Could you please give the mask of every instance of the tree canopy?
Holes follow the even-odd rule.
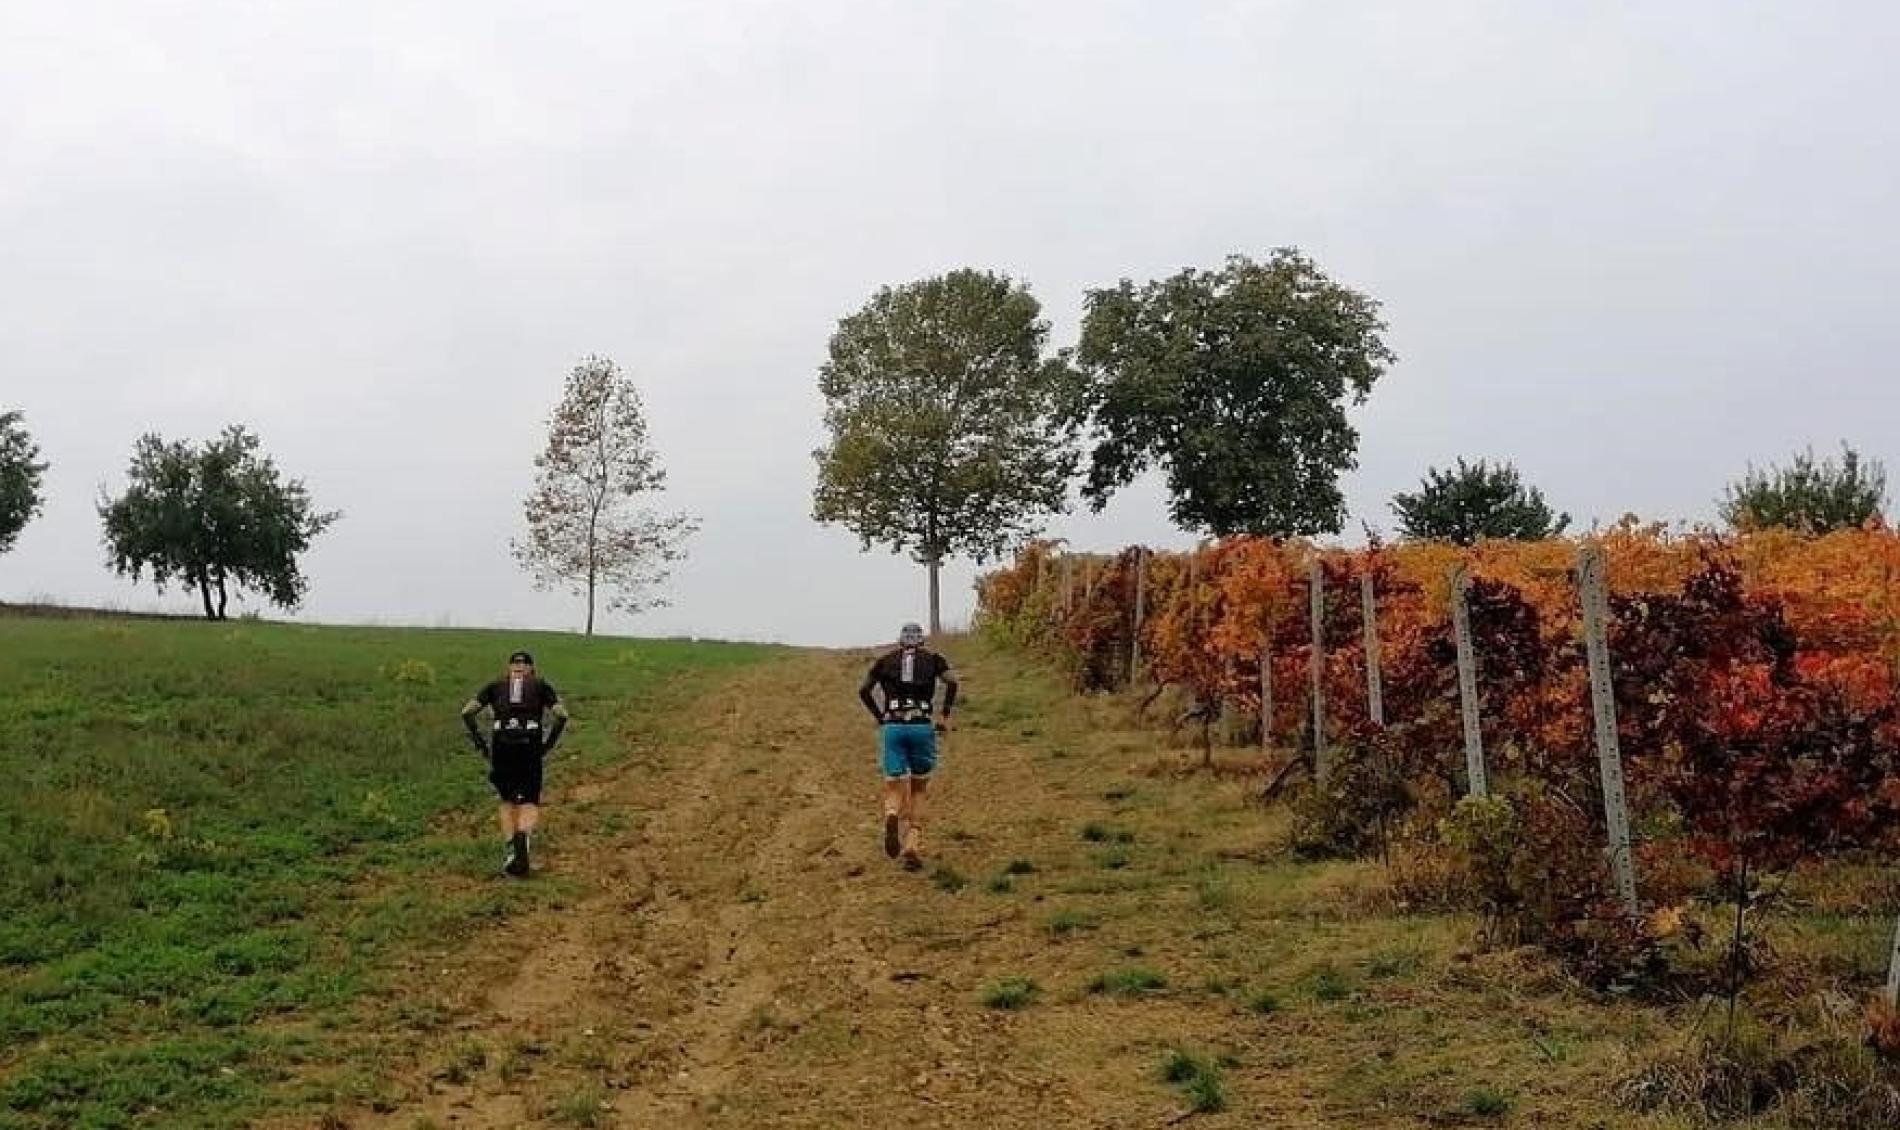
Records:
[[[1039,530],[1049,516],[1062,511],[1077,464],[1072,429],[1062,424],[1063,407],[1072,390],[1072,372],[1061,356],[1045,356],[1049,327],[1028,288],[1000,274],[965,269],[877,292],[863,308],[840,321],[819,376],[830,442],[814,454],[818,467],[813,516],[820,522],[842,524],[857,534],[866,548],[878,543],[911,555],[929,569],[931,630],[940,629],[938,571],[943,560],[957,555],[990,560]]]
[[[660,514],[641,502],[664,489],[665,474],[649,438],[642,400],[631,378],[610,359],[590,355],[569,373],[562,398],[549,420],[547,445],[535,461],[537,472],[534,490],[523,505],[528,537],[513,546],[517,558],[542,588],[562,588],[586,598],[585,634],[593,635],[599,591],[609,590],[608,606],[634,612],[665,603],[657,588],[666,581],[672,564],[684,556],[684,540],[697,529],[697,520],[684,514]]]
[[[1540,490],[1525,485],[1517,468],[1507,461],[1493,466],[1482,460],[1471,464],[1461,457],[1452,470],[1429,468],[1417,492],[1396,494],[1392,503],[1402,536],[1417,540],[1442,540],[1466,547],[1482,539],[1539,540],[1560,535],[1569,527],[1570,515],[1554,513]]]
[[[1782,527],[1805,535],[1818,535],[1844,528],[1857,528],[1883,515],[1887,497],[1886,471],[1881,461],[1864,459],[1856,450],[1844,443],[1841,462],[1826,459],[1817,461],[1811,449],[1795,455],[1790,465],[1759,470],[1751,466],[1743,478],[1729,487],[1719,507],[1722,518],[1738,532]]]
[[[42,478],[48,464],[38,460],[39,449],[24,426],[22,413],[16,410],[0,412],[0,554],[11,550],[24,527],[39,513],[43,505]]]
[[[1138,287],[1130,281],[1088,292],[1079,357],[1086,376],[1075,412],[1095,436],[1084,493],[1095,509],[1153,465],[1165,469],[1172,519],[1182,528],[1223,536],[1239,533],[1284,536],[1338,532],[1346,517],[1338,477],[1356,466],[1357,433],[1347,420],[1346,407],[1363,402],[1396,356],[1384,345],[1378,302],[1327,277],[1314,262],[1295,249],[1281,248],[1263,262],[1233,255],[1219,271],[1188,270]]]
[[[174,581],[198,590],[207,619],[224,619],[232,590],[252,589],[280,608],[295,608],[308,588],[297,558],[340,516],[337,512],[319,512],[300,479],[285,481],[254,435],[241,425],[231,425],[217,438],[198,445],[182,441],[168,443],[155,434],[143,435],[134,446],[125,494],[102,502],[99,508],[110,567],[136,581],[147,571],[161,592]]]

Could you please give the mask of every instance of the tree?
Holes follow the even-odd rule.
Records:
[[[1525,487],[1517,467],[1507,462],[1492,466],[1482,459],[1473,465],[1460,457],[1453,471],[1429,467],[1418,492],[1396,494],[1392,503],[1403,536],[1416,540],[1441,540],[1465,547],[1485,538],[1534,541],[1561,535],[1569,526],[1569,514],[1554,514],[1539,489]]]
[[[1060,424],[1063,405],[1072,391],[1072,372],[1062,356],[1044,357],[1049,328],[1033,295],[1006,276],[967,269],[877,292],[862,309],[840,321],[819,378],[831,443],[813,454],[819,468],[813,510],[817,522],[843,524],[859,536],[866,550],[876,543],[910,555],[927,568],[931,632],[941,629],[939,572],[943,561],[959,554],[990,561],[1039,530],[1044,518],[1065,509],[1068,484],[1077,467],[1072,428]]]
[[[650,442],[641,398],[631,379],[610,359],[588,355],[569,374],[563,395],[549,421],[547,446],[535,460],[536,484],[523,509],[529,533],[512,547],[517,560],[534,575],[538,589],[561,588],[586,598],[586,635],[593,635],[599,591],[609,589],[608,607],[633,612],[664,605],[664,598],[652,591],[667,580],[671,565],[684,557],[684,541],[699,527],[696,519],[684,514],[656,514],[639,500],[664,489],[665,475]]]
[[[12,549],[24,526],[40,513],[44,502],[41,493],[42,476],[48,464],[35,461],[41,452],[24,427],[22,413],[16,410],[0,412],[0,554]]]
[[[1838,465],[1831,459],[1817,462],[1811,449],[1795,456],[1790,467],[1759,471],[1751,465],[1741,481],[1730,486],[1720,506],[1721,517],[1734,529],[1744,532],[1783,527],[1805,535],[1818,535],[1839,529],[1856,528],[1882,516],[1886,501],[1886,472],[1879,460],[1865,460],[1850,446],[1843,444],[1843,459]]]
[[[147,569],[160,591],[176,580],[198,591],[207,619],[224,620],[231,590],[254,589],[278,607],[296,608],[308,587],[297,559],[341,514],[317,511],[301,480],[283,481],[271,458],[260,454],[259,438],[240,425],[231,425],[217,438],[198,446],[183,441],[168,443],[153,433],[141,437],[134,446],[125,494],[102,502],[99,508],[111,568],[137,581]]]
[[[1344,501],[1336,480],[1354,466],[1358,435],[1346,419],[1346,402],[1361,403],[1395,356],[1384,345],[1377,301],[1332,281],[1299,251],[1283,247],[1262,263],[1235,255],[1217,272],[1186,271],[1138,288],[1129,281],[1088,293],[1079,358],[1087,377],[1077,408],[1096,433],[1084,495],[1100,511],[1112,494],[1154,464],[1166,468],[1172,519],[1183,528],[1223,536],[1238,533],[1284,536],[1338,532],[1345,519]]]

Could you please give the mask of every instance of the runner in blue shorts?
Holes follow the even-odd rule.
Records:
[[[937,735],[947,731],[959,687],[946,658],[924,647],[924,631],[914,622],[901,628],[898,647],[874,661],[860,688],[859,697],[881,728],[883,786],[883,844],[887,856],[901,857],[906,868],[914,871],[922,866],[921,845],[927,787],[937,763]],[[933,701],[938,680],[946,685],[942,707],[933,720]]]

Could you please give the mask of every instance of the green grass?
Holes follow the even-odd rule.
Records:
[[[278,624],[0,618],[0,772],[10,784],[9,817],[0,830],[0,980],[0,1046],[17,1050],[0,1084],[0,1126],[230,1126],[282,1106],[289,1076],[341,1060],[333,1035],[378,986],[393,958],[421,944],[453,940],[485,921],[574,896],[571,882],[497,883],[484,770],[461,734],[456,710],[516,646],[530,646],[576,716],[548,774],[553,791],[587,770],[629,756],[624,726],[630,711],[688,691],[681,677],[733,668],[772,653],[763,647],[613,640],[526,633],[319,628]],[[546,841],[555,852],[563,831],[556,808]]]
[[[1336,969],[1330,966],[1324,966],[1317,970],[1312,977],[1309,986],[1313,998],[1318,1001],[1328,1003],[1337,1003],[1350,999],[1354,991],[1348,980]]]
[[[1207,869],[1197,879],[1195,885],[1196,903],[1202,911],[1212,913],[1233,911],[1237,902],[1237,895],[1234,883],[1217,869]]]
[[[1040,995],[1040,986],[1032,979],[1012,976],[986,986],[981,993],[981,1001],[986,1007],[1003,1011],[1019,1011],[1029,1006]]]
[[[1101,923],[1100,916],[1089,912],[1070,909],[1059,911],[1048,920],[1047,927],[1050,934],[1059,938],[1082,932],[1098,929]]]
[[[606,1091],[597,1083],[589,1082],[563,1097],[554,1107],[551,1113],[554,1120],[563,1125],[590,1128],[608,1125],[606,1114]]]
[[[1508,1096],[1492,1088],[1480,1087],[1466,1093],[1460,1105],[1459,1113],[1472,1117],[1483,1119],[1498,1119],[1508,1114],[1513,1104]]]
[[[1163,974],[1150,969],[1137,967],[1108,972],[1097,976],[1088,985],[1088,992],[1095,995],[1107,995],[1128,998],[1147,996],[1164,991],[1169,983]]]
[[[1169,1053],[1163,1064],[1161,1074],[1163,1081],[1180,1087],[1189,1101],[1191,1109],[1197,1113],[1218,1113],[1228,1106],[1224,1073],[1219,1063],[1177,1048]]]
[[[933,870],[931,877],[933,884],[940,890],[946,893],[954,894],[963,890],[968,884],[967,878],[950,866],[944,865]]]

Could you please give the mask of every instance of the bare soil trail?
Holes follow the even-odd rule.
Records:
[[[1048,1076],[1012,1039],[1010,1019],[983,1010],[974,993],[982,971],[969,948],[977,935],[1022,916],[1019,908],[941,889],[942,872],[905,873],[883,855],[877,838],[875,732],[853,695],[864,664],[856,657],[818,654],[740,674],[683,727],[662,768],[591,786],[585,797],[620,802],[645,817],[632,834],[588,848],[585,857],[549,859],[562,873],[595,876],[600,888],[573,907],[496,940],[494,956],[461,979],[478,987],[456,992],[454,1035],[425,1054],[396,1109],[365,1125],[516,1126],[542,1121],[584,1124],[584,1099],[598,1094],[601,1126],[944,1125],[1042,1126],[1067,1123],[1087,1106],[1086,1097]],[[981,812],[1034,787],[1024,774],[984,755],[981,732],[949,738],[931,846],[965,857],[969,842]],[[549,818],[564,819],[555,794]]]
[[[1176,772],[1154,737],[1119,728],[1126,706],[1071,697],[1023,658],[967,642],[947,645],[969,695],[934,789],[926,871],[908,874],[882,855],[876,818],[875,731],[853,695],[869,654],[803,653],[741,672],[685,712],[622,772],[578,786],[552,780],[544,882],[576,884],[567,906],[498,925],[465,960],[411,977],[403,990],[447,1018],[418,1048],[396,1056],[377,1111],[340,1111],[325,1125],[359,1127],[888,1127],[1367,1126],[1458,1125],[1470,1090],[1502,1077],[1514,1117],[1573,1126],[1578,1102],[1601,1104],[1625,1043],[1647,1038],[1637,1016],[1513,994],[1524,972],[1464,953],[1465,922],[1384,915],[1384,877],[1373,865],[1306,866],[1284,858],[1284,828],[1248,798],[1257,781]],[[1164,1056],[1182,1046],[1224,1063],[1225,1100],[1197,1113],[1185,1091],[1160,1079]],[[1036,983],[1020,1009],[992,1007],[985,991],[1012,976]],[[582,811],[614,830],[563,836]]]

